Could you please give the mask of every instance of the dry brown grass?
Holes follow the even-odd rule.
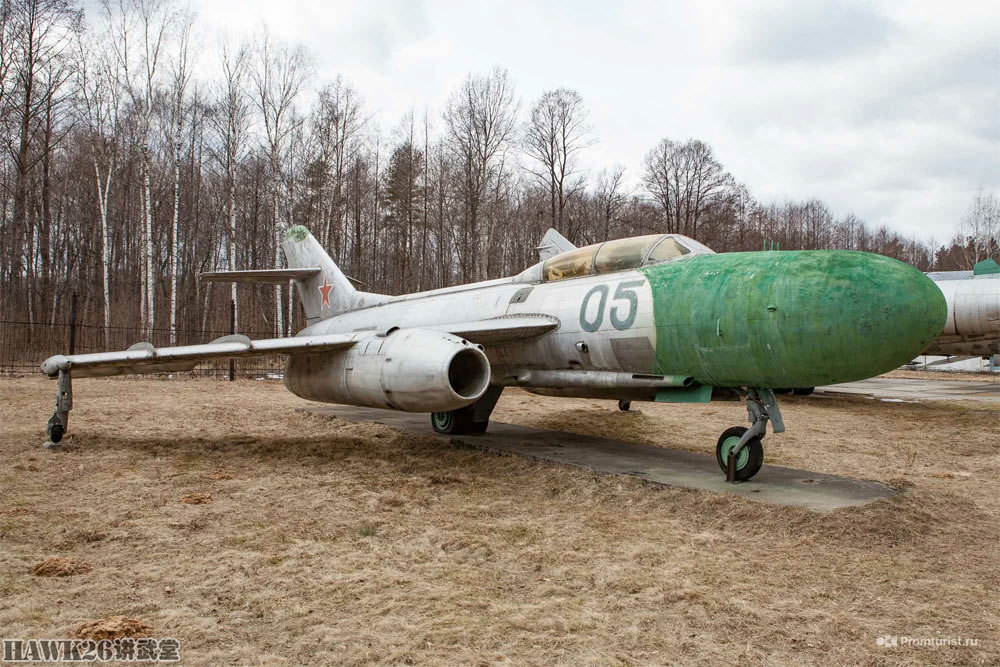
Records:
[[[35,576],[51,577],[49,576],[61,577],[89,573],[92,569],[87,563],[79,559],[74,558],[50,557],[31,568],[30,573]]]
[[[119,638],[151,637],[153,628],[136,619],[129,618],[119,615],[81,624],[72,633],[73,638],[80,639],[88,639],[96,641],[105,640],[113,640]]]
[[[879,377],[910,379],[936,380],[960,382],[990,382],[1000,384],[1000,373],[935,370],[893,370]]]
[[[185,664],[546,663],[995,664],[1000,661],[1000,521],[1000,414],[991,403],[886,403],[860,397],[783,397],[788,433],[766,438],[768,462],[885,481],[907,488],[904,494],[869,505],[820,514],[723,495],[671,488],[519,458],[495,456],[383,427],[294,412],[305,403],[267,382],[79,380],[64,452],[42,451],[43,428],[54,403],[55,383],[34,379],[0,381],[0,628],[7,637],[67,637],[86,620],[122,614],[152,624],[157,635],[180,638]],[[710,452],[721,430],[746,421],[743,404],[643,405],[622,414],[612,402],[547,399],[512,390],[499,402],[496,419]],[[29,566],[52,552],[92,564],[90,576],[41,579],[28,574]],[[880,648],[875,639],[880,635],[977,637],[980,647]],[[176,501],[190,493],[211,493],[212,504],[189,506]]]
[[[178,502],[195,505],[207,504],[212,502],[212,497],[210,493],[197,492],[184,495],[180,498]]]

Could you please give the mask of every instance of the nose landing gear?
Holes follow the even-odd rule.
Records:
[[[773,391],[769,389],[749,388],[747,392],[748,416],[751,423],[750,429],[740,426],[729,428],[719,438],[716,450],[717,461],[726,476],[726,482],[747,481],[759,472],[763,463],[763,446],[761,441],[765,435],[768,421],[772,422],[772,430],[776,433],[785,432],[784,424]]]

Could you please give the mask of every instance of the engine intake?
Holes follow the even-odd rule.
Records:
[[[491,378],[490,366],[485,354],[476,346],[452,334],[422,329],[392,329],[384,334],[371,334],[347,350],[331,353],[298,354],[290,356],[285,373],[285,384],[292,393],[307,400],[419,412],[442,412],[460,408],[475,402],[485,393]]]

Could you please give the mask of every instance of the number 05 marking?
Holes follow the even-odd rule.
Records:
[[[638,308],[638,296],[635,288],[641,287],[645,280],[635,280],[622,282],[618,284],[613,297],[614,302],[622,300],[627,301],[627,313],[622,317],[621,310],[625,305],[614,305],[610,311],[610,322],[615,329],[625,330],[634,325]],[[580,315],[580,325],[585,331],[592,332],[597,331],[602,325],[610,288],[607,284],[598,284],[588,291],[581,302]],[[601,295],[594,320],[587,320],[587,311],[591,300],[597,294]]]

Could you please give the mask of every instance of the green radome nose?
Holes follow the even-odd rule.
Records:
[[[700,382],[720,386],[811,387],[872,377],[901,366],[920,354],[942,331],[947,314],[943,294],[931,280],[911,266],[884,256],[852,251],[781,251],[775,252],[731,253],[699,257],[645,270],[653,289],[657,330],[657,373],[688,373]]]

